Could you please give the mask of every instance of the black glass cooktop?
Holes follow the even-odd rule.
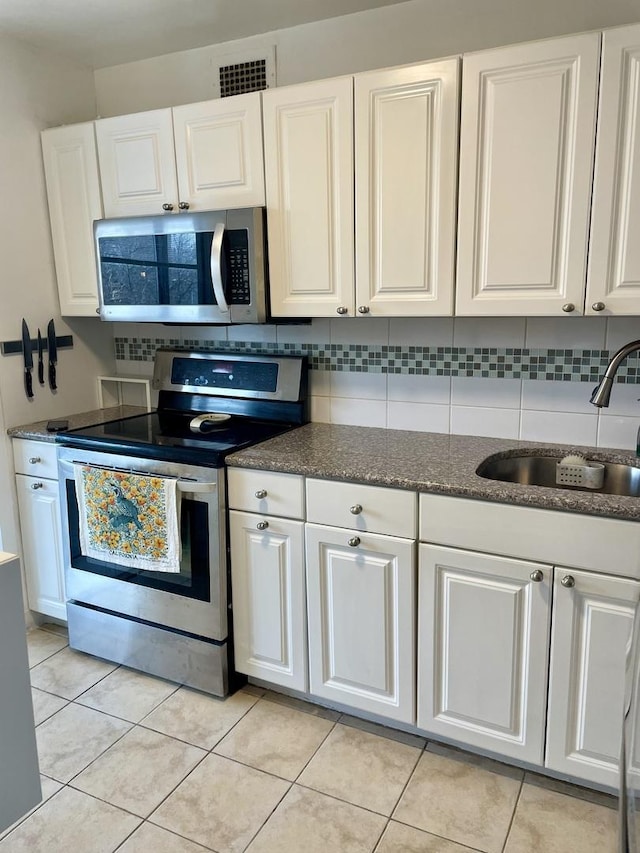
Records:
[[[259,420],[255,418],[233,415],[222,423],[205,425],[207,432],[193,432],[188,425],[199,412],[175,412],[159,411],[104,423],[61,433],[56,436],[56,441],[64,445],[86,449],[215,467],[223,465],[225,455],[290,430],[299,424]]]

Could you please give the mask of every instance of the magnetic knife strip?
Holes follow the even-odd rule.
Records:
[[[3,355],[11,355],[22,354],[23,350],[22,340],[15,340],[11,341],[0,342],[0,353]],[[73,335],[63,335],[61,336],[56,336],[57,349],[73,348]],[[32,351],[37,351],[37,339],[31,339],[31,345]],[[48,351],[48,343],[45,336],[42,341],[44,351]]]

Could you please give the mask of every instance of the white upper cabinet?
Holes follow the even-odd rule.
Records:
[[[586,34],[490,50],[464,56],[463,64],[456,313],[462,315],[554,315],[583,312],[598,82],[600,34]]]
[[[191,210],[222,209],[265,205],[261,99],[260,91],[246,94],[173,108],[173,119],[179,198],[180,203],[188,203]]]
[[[356,305],[358,313],[387,316],[451,315],[453,311],[458,135],[459,58],[362,74],[355,77]]]
[[[351,76],[265,91],[263,96],[265,168],[272,314],[277,317],[354,315],[353,156],[353,82]]]
[[[95,316],[98,305],[96,269],[93,242],[93,221],[103,216],[93,122],[79,124],[42,131],[43,157],[54,255],[61,312],[63,316]]]
[[[106,217],[153,214],[190,209],[197,210],[223,209],[264,205],[264,186],[260,92],[184,106],[98,120],[96,126],[101,176]]]
[[[105,218],[151,214],[162,214],[165,205],[177,206],[178,198],[171,109],[162,109],[146,112],[97,120],[96,129]]]
[[[391,316],[452,315],[453,295],[458,131],[459,59],[452,59],[369,73],[268,91],[264,96],[266,188],[270,255],[271,305],[273,316]]]
[[[586,309],[587,313],[624,314],[640,314],[640,166],[640,24],[604,31],[600,95]]]

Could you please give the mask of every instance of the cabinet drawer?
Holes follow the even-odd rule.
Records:
[[[13,439],[13,445],[15,472],[36,477],[43,477],[58,480],[56,444],[49,442],[18,439]]]
[[[365,532],[378,533],[413,539],[416,535],[416,509],[417,497],[415,493],[403,490],[348,483],[307,479],[307,518],[309,522],[359,530]]]
[[[274,515],[300,519],[304,518],[304,501],[303,476],[258,470],[230,468],[228,472],[228,503],[230,509],[244,510],[265,515]]]

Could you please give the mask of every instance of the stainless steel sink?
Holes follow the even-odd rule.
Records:
[[[590,489],[556,484],[556,464],[562,457],[528,455],[516,456],[506,456],[499,455],[489,457],[482,462],[477,469],[477,475],[487,479],[530,485],[541,486],[559,489],[568,489],[605,494],[640,497],[640,469],[629,465],[600,461],[605,467],[603,487],[599,489]]]

